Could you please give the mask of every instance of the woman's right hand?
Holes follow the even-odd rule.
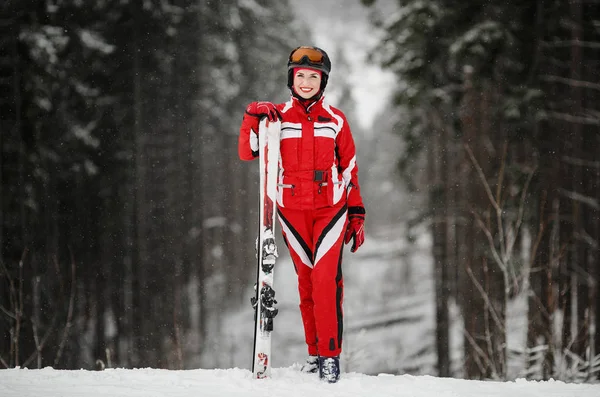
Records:
[[[278,110],[273,103],[261,101],[262,102],[253,102],[248,105],[246,109],[246,113],[251,116],[259,118],[267,117],[269,121],[274,122],[282,119],[281,113]]]

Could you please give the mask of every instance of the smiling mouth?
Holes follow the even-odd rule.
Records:
[[[300,90],[304,92],[309,92],[313,90],[313,88],[310,88],[300,87]]]

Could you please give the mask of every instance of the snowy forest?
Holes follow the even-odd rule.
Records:
[[[419,285],[430,285],[426,303],[397,311],[397,318],[362,323],[363,332],[402,333],[390,325],[412,322],[415,330],[426,329],[413,355],[386,361],[385,367],[360,369],[364,372],[410,373],[473,379],[510,379],[515,373],[533,379],[598,380],[600,374],[600,3],[596,0],[418,0],[306,1],[300,6],[289,0],[2,0],[0,11],[0,368],[22,367],[67,369],[117,367],[186,369],[220,365],[243,366],[251,361],[220,364],[202,358],[231,313],[252,313],[249,301],[256,272],[257,167],[237,159],[238,130],[246,104],[254,100],[287,101],[286,66],[289,51],[300,45],[312,45],[311,14],[328,14],[328,29],[345,32],[354,29],[346,7],[368,20],[370,35],[352,46],[326,48],[333,60],[330,98],[348,115],[357,145],[361,184],[367,212],[365,253],[371,262],[386,263],[380,285],[352,285],[377,292],[384,303],[412,297],[406,281],[412,267],[430,270]],[[351,90],[366,82],[350,72],[359,53],[369,54],[365,61],[394,77],[392,92],[371,123],[365,123]],[[513,343],[509,325],[523,321],[523,343]],[[422,263],[407,265],[406,253],[424,246]],[[432,307],[432,324],[418,323],[418,313]],[[401,351],[387,346],[387,354]]]

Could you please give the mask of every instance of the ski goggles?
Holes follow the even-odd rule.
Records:
[[[322,52],[312,47],[307,47],[304,46],[296,48],[290,55],[289,60],[290,63],[299,64],[308,62],[308,63],[316,65],[323,65],[324,61],[324,56]]]

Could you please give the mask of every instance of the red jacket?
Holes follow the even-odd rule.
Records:
[[[279,206],[294,209],[306,210],[332,206],[342,206],[347,203],[350,213],[364,213],[364,207],[359,188],[355,146],[351,131],[344,114],[339,110],[327,104],[323,97],[306,108],[300,102],[297,98],[293,97],[288,102],[275,105],[282,115],[281,139],[280,152],[281,152],[277,202]],[[257,135],[259,119],[246,113],[241,125],[238,145],[239,157],[243,160],[252,160],[258,156],[258,140]]]

